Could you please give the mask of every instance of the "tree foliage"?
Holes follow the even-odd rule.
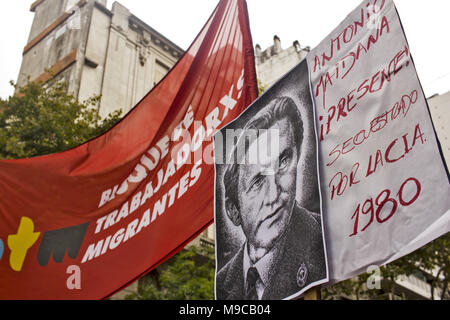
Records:
[[[101,97],[93,97],[83,102],[77,101],[73,95],[67,93],[67,85],[63,82],[57,82],[46,89],[41,83],[30,82],[23,87],[16,89],[16,94],[6,100],[0,99],[0,158],[7,159],[26,158],[60,152],[77,146],[103,133],[119,120],[121,111],[117,111],[111,114],[105,119],[101,119],[96,107]]]
[[[450,299],[450,290],[449,286],[450,274],[450,234],[449,233],[437,239],[408,255],[389,264],[382,268],[383,276],[392,281],[397,279],[399,275],[404,275],[408,276],[413,275],[426,282],[430,285],[430,293],[431,299]]]
[[[344,281],[323,289],[322,292],[323,299],[340,299],[344,297],[352,299],[368,299],[375,300],[408,299],[409,297],[402,293],[399,293],[399,286],[396,282],[402,277],[406,277],[413,276],[429,285],[429,292],[432,300],[438,299],[445,300],[450,299],[450,289],[449,285],[450,273],[450,234],[446,234],[413,252],[380,268],[380,276],[384,280],[382,289],[368,289],[366,284],[368,279],[371,274],[366,273],[357,277]]]
[[[260,80],[257,81],[258,85],[258,95],[261,96],[267,89],[267,85],[263,84]]]
[[[214,299],[214,287],[215,257],[213,248],[209,248],[190,246],[177,254],[175,257],[164,264],[160,273],[153,273],[154,277],[149,281],[141,283],[138,287],[138,291],[128,296],[127,299],[132,300],[210,300]]]

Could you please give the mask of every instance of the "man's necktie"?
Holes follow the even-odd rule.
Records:
[[[248,269],[247,276],[247,289],[245,297],[246,300],[258,300],[258,297],[256,289],[256,283],[259,278],[259,274],[256,268],[252,267]]]

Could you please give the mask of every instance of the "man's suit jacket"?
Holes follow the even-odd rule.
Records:
[[[326,268],[320,220],[320,216],[296,205],[295,204],[290,223],[287,230],[286,239],[282,254],[275,267],[272,278],[264,291],[262,298],[264,300],[277,300],[286,298],[298,292],[309,284],[326,277]],[[217,273],[216,280],[216,298],[220,300],[244,300],[245,290],[243,268],[244,244],[233,258]]]

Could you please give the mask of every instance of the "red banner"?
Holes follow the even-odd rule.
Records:
[[[213,133],[240,114],[257,96],[253,49],[245,0],[225,0],[220,2],[205,26],[186,53],[169,73],[126,117],[107,133],[74,149],[62,153],[29,159],[0,162],[0,299],[101,299],[109,296],[131,283],[176,253],[213,222],[214,184]]]

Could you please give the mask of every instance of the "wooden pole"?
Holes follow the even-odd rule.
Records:
[[[320,288],[313,288],[309,290],[305,293],[303,300],[320,300],[321,298]]]

